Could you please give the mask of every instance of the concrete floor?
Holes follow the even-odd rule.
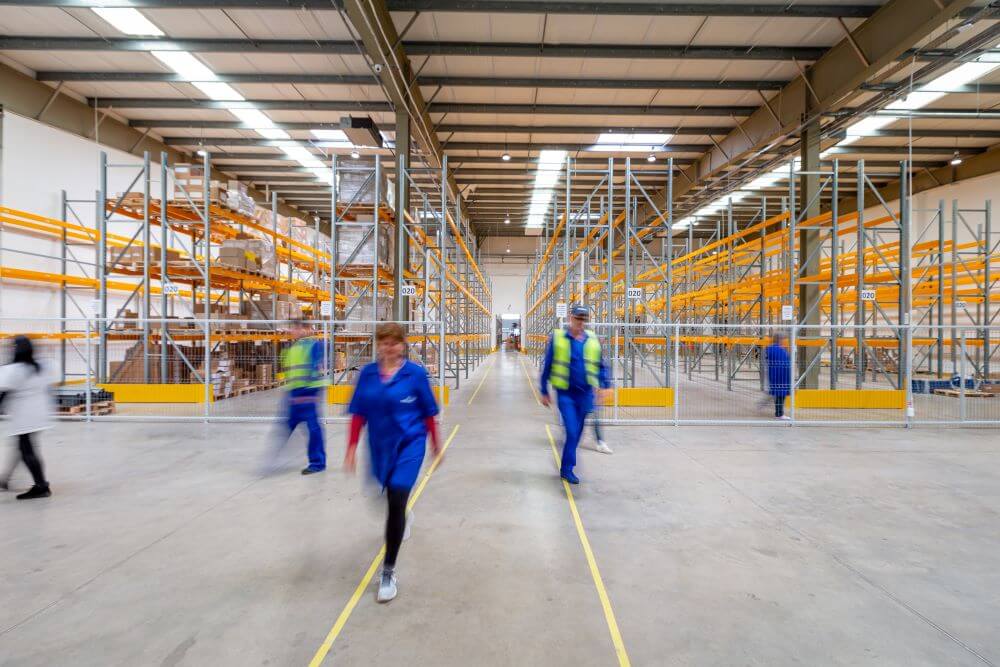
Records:
[[[1000,448],[993,430],[664,427],[614,427],[607,430],[615,456],[583,452],[575,498],[632,665],[1000,665],[1000,483]],[[268,424],[66,423],[44,436],[43,451],[56,495],[51,500],[17,503],[11,494],[0,495],[3,537],[0,577],[0,665],[308,665],[380,547],[384,507],[363,484],[337,470],[301,478],[302,441],[296,440],[280,473],[262,479],[257,473],[271,436]],[[604,613],[549,448],[545,428],[555,417],[535,404],[517,354],[496,354],[454,397],[443,431],[460,427],[445,458],[417,505],[412,537],[399,556],[400,597],[388,606],[376,605],[369,587],[350,617],[323,664],[506,665],[611,665],[617,662]],[[343,455],[343,426],[328,427],[332,464]],[[487,370],[488,374],[472,404],[466,405]]]

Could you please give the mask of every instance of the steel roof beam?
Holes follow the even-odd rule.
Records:
[[[675,200],[692,190],[694,185],[709,182],[733,166],[762,153],[776,148],[779,143],[796,134],[808,118],[834,110],[861,94],[860,86],[884,68],[906,54],[923,40],[972,5],[973,0],[890,0],[846,38],[831,48],[806,71],[768,101],[770,105],[761,108],[708,152],[699,163],[688,169],[684,177],[675,181]],[[858,57],[857,47],[863,51],[864,58]]]
[[[318,140],[314,141],[298,140],[275,140],[259,138],[237,137],[168,137],[163,138],[164,144],[173,146],[182,145],[213,145],[243,147],[255,146],[276,147],[288,145],[289,141],[305,147],[314,146],[318,148],[333,148],[337,142]],[[449,151],[472,150],[501,151],[529,151],[548,150],[584,151],[592,147],[593,143],[584,144],[544,142],[524,143],[472,142],[450,142],[446,146]],[[640,152],[644,157],[648,152],[658,153],[701,153],[711,144],[666,144],[649,151],[644,149]],[[631,151],[622,151],[606,150],[602,153],[622,153]],[[461,156],[453,156],[457,161]]]
[[[429,42],[404,42],[401,46],[408,55],[439,56],[531,57],[643,59],[732,59],[778,61],[812,61],[822,55],[825,49],[808,47],[759,46],[754,47],[673,45],[639,46],[628,44],[619,45],[450,42]],[[199,38],[184,39],[166,38],[104,38],[1,35],[0,50],[89,51],[110,51],[143,52],[157,50],[221,53],[271,53],[337,55],[358,55],[354,43],[348,40],[262,40]]]
[[[776,80],[702,80],[680,79],[541,78],[448,76],[425,75],[418,78],[420,86],[475,87],[567,88],[580,89],[696,90],[711,90],[764,91],[779,90],[788,82]],[[372,75],[279,73],[245,73],[215,74],[218,81],[233,84],[301,84],[324,85],[377,85]],[[95,82],[183,83],[189,80],[181,75],[169,72],[69,71],[41,71],[36,74],[38,81]]]
[[[751,106],[657,106],[635,105],[559,105],[436,103],[429,106],[429,113],[535,114],[564,114],[662,116],[687,116],[716,117],[749,116],[758,108]],[[389,103],[372,101],[288,100],[251,100],[240,102],[177,98],[90,98],[89,103],[96,108],[199,109],[256,108],[263,110],[331,111],[391,111]]]
[[[781,4],[765,3],[739,4],[728,2],[691,3],[615,2],[582,0],[564,1],[522,2],[507,0],[389,0],[385,3],[390,11],[409,12],[473,12],[539,14],[630,15],[647,16],[696,16],[777,18],[784,17],[817,18],[866,18],[877,10],[877,5],[848,5],[832,2],[821,4]],[[99,4],[104,7],[124,7],[152,9],[180,9],[331,10],[344,7],[343,0],[101,0]],[[0,0],[0,5],[24,5],[45,7],[88,8],[97,4],[92,0]]]

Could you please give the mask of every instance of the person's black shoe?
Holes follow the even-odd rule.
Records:
[[[325,468],[319,468],[307,467],[301,471],[301,475],[309,475],[325,471]]]
[[[50,488],[46,485],[45,487],[34,486],[28,491],[17,496],[16,495],[17,500],[23,500],[39,498],[46,498],[52,495]]]

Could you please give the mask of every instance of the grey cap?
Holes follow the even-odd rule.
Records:
[[[584,305],[574,305],[571,311],[571,316],[576,317],[590,317],[590,311],[588,307]]]

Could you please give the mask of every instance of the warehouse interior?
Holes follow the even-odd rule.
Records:
[[[1000,186],[1000,3],[984,0],[509,0],[0,0],[0,362],[23,336],[52,379],[55,415],[36,443],[52,484],[52,497],[26,503],[0,492],[7,557],[0,565],[0,666],[144,664],[729,665],[997,665],[1000,446],[1000,299],[993,301],[1000,236],[990,205]],[[397,599],[380,605],[374,593],[386,558],[383,487],[340,466],[352,428],[348,412],[365,367],[382,355],[376,328],[401,323],[407,358],[426,369],[443,451],[428,455],[410,496]],[[578,305],[586,308],[611,381],[583,432],[576,485],[560,480],[564,423],[539,391],[547,350]],[[330,464],[321,474],[299,475],[307,436],[284,440],[291,355],[304,330],[323,352],[317,407]],[[772,347],[786,349],[789,388],[773,399]],[[26,470],[17,467],[8,486],[29,488]]]

